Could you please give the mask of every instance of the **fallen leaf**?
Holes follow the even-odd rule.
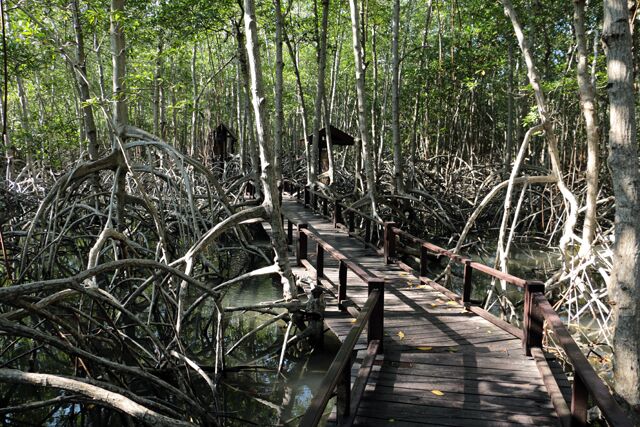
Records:
[[[449,301],[445,304],[452,306],[456,306],[459,304],[455,301]]]
[[[458,351],[459,350],[455,347],[450,347],[446,350],[449,352],[454,353]]]
[[[428,351],[432,350],[432,347],[426,346],[422,347],[418,347],[418,350],[424,351]]]
[[[438,305],[434,303],[432,303],[431,306],[433,307],[437,307]]]
[[[391,418],[387,420],[389,421],[387,422],[394,423],[395,421],[395,419]]]
[[[397,334],[401,341],[402,340],[405,338],[405,333],[401,331],[400,330]]]
[[[442,391],[438,390],[431,390],[431,393],[437,396],[442,396],[445,394]]]
[[[353,318],[349,321],[352,323],[356,323],[357,318],[356,320],[356,318]]]

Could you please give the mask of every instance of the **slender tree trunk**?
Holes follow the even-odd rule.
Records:
[[[365,88],[365,71],[363,61],[363,52],[360,37],[359,15],[356,0],[349,0],[350,8],[353,39],[353,46],[355,69],[357,100],[357,104],[359,123],[359,127],[365,163],[365,171],[367,186],[367,190],[371,201],[372,215],[377,218],[376,193],[376,189],[374,175],[374,166],[372,148],[369,130],[368,119],[366,114],[367,108],[367,100]]]
[[[281,161],[284,119],[283,102],[282,98],[283,94],[283,71],[284,67],[283,56],[283,45],[282,34],[284,25],[281,7],[281,0],[274,0],[276,20],[276,33],[275,37],[276,49],[276,71],[275,94],[275,111],[276,109],[274,140],[275,147],[274,154],[274,166],[276,174],[276,180],[280,180],[282,176],[282,166]]]
[[[335,172],[334,169],[334,156],[332,136],[330,131],[326,132],[326,144],[328,164],[328,169],[327,173],[330,186],[334,183]],[[323,96],[323,119],[324,125],[327,130],[330,130],[331,123],[330,119],[330,115],[329,106],[327,101],[326,92]]]
[[[322,0],[322,14],[321,29],[316,25],[315,29],[317,46],[318,82],[316,88],[316,96],[314,106],[314,125],[312,149],[310,159],[310,179],[313,186],[317,179],[319,163],[319,156],[321,152],[320,133],[321,122],[323,115],[323,110],[322,105],[325,89],[325,78],[327,43],[327,34],[328,18],[329,0]],[[316,8],[316,18],[317,14],[316,2],[314,0],[314,8]],[[329,132],[328,127],[325,131]]]
[[[125,81],[126,65],[125,37],[123,25],[125,0],[111,0],[111,26],[110,30],[111,36],[112,64],[113,101],[113,123],[117,136],[124,135],[124,127],[128,125],[128,116]]]
[[[424,87],[424,90],[419,90],[415,96],[412,121],[412,130],[410,142],[410,167],[411,169],[409,183],[410,188],[413,188],[415,177],[415,167],[417,158],[418,144],[418,138],[420,138],[418,131],[418,120],[422,98],[422,93],[428,93],[428,79],[418,78],[419,83],[418,87]],[[424,68],[426,60],[427,40],[432,14],[432,0],[429,0],[427,6],[427,12],[425,22],[425,26],[422,35],[420,59],[418,69],[422,70]],[[429,110],[425,100],[425,121],[428,116],[426,112]]]
[[[96,55],[96,60],[98,72],[98,79],[101,98],[103,100],[105,100],[107,96],[106,93],[104,70],[102,59],[102,54],[101,43],[98,42],[98,36],[97,32],[93,32],[93,48]]]
[[[18,73],[16,79],[21,110],[20,118],[22,127],[25,134],[25,140],[27,148],[25,151],[26,159],[26,170],[29,177],[33,172],[33,165],[31,149],[33,148],[32,132],[30,121],[28,100],[22,78]]]
[[[580,250],[580,256],[587,256],[591,250],[591,246],[595,236],[597,215],[596,205],[598,192],[599,153],[598,146],[600,137],[597,118],[595,98],[595,89],[590,80],[587,63],[587,47],[584,22],[585,14],[585,0],[574,0],[574,22],[577,45],[577,75],[582,113],[585,119],[587,143],[587,159],[586,180],[587,184],[586,197],[586,210],[582,237],[583,241]]]
[[[152,102],[153,110],[153,134],[157,136],[162,134],[162,108],[161,97],[162,87],[163,57],[162,59],[163,51],[163,39],[161,33],[158,36],[157,50],[153,82],[153,98]]]
[[[91,97],[87,75],[87,71],[84,41],[84,35],[81,24],[79,6],[79,0],[72,0],[72,12],[76,44],[76,60],[75,69],[82,108],[84,130],[84,134],[86,138],[90,160],[97,160],[99,151],[97,131],[93,111],[92,105],[88,102]]]
[[[111,6],[110,27],[112,59],[113,104],[113,125],[114,129],[113,142],[113,149],[120,151],[120,145],[125,143],[126,127],[128,123],[128,116],[125,81],[126,65],[125,37],[123,23],[125,14],[124,10],[125,0],[111,0]],[[127,171],[123,161],[117,169],[115,179],[116,209],[117,231],[123,231],[125,226],[126,175]]]
[[[260,164],[259,149],[258,145],[254,139],[254,134],[253,132],[255,116],[250,113],[250,98],[247,88],[247,95],[244,97],[245,101],[245,112],[248,123],[246,135],[247,143],[246,147],[247,147],[251,161],[252,171],[256,181],[257,181],[260,175]],[[247,61],[247,52],[244,47],[245,43],[245,38],[239,25],[236,28],[236,37],[238,45],[238,57],[240,64],[241,72],[244,83],[244,87],[248,88],[250,85],[250,76]],[[256,184],[255,190],[259,197],[260,189]]]
[[[3,72],[2,105],[2,134],[5,151],[6,164],[5,179],[12,182],[13,176],[15,149],[11,142],[9,135],[8,128],[7,107],[8,109],[8,81],[9,77],[8,70],[8,57],[6,31],[7,26],[4,1],[0,0],[0,18],[2,26],[2,40],[3,62]]]
[[[509,75],[508,80],[507,109],[507,128],[506,133],[505,162],[505,175],[507,174],[512,161],[513,140],[514,108],[514,68],[513,64],[514,62],[513,47],[512,43],[509,43],[508,50]]]
[[[398,44],[399,46],[400,6],[400,0],[394,0],[393,11],[392,31],[393,35],[392,50],[392,128],[394,167],[394,173],[395,191],[400,194],[404,192],[402,167],[403,165],[400,129],[400,108],[399,104],[400,92],[400,62]]]
[[[547,104],[544,92],[540,84],[540,79],[534,63],[527,39],[525,38],[516,13],[510,0],[501,0],[505,13],[510,19],[526,64],[528,71],[529,82],[533,88],[541,123],[543,125],[547,141],[547,150],[551,163],[551,168],[553,173],[557,178],[557,185],[564,199],[565,207],[567,214],[564,227],[564,231],[559,244],[560,249],[565,259],[565,267],[567,267],[567,247],[574,235],[573,232],[575,224],[577,220],[578,206],[575,197],[567,187],[564,181],[558,153],[557,141],[552,122],[548,116],[547,109]]]
[[[296,53],[290,39],[285,32],[284,36],[294,69],[294,73],[296,78],[296,94],[300,108],[301,124],[302,125],[303,141],[305,152],[305,158],[307,163],[306,168],[306,173],[307,185],[311,184],[310,166],[311,162],[310,160],[309,145],[307,139],[308,132],[307,121],[307,111],[303,88],[297,60]]]
[[[280,268],[283,288],[283,295],[285,299],[292,299],[295,284],[287,253],[286,237],[284,231],[279,200],[279,192],[276,185],[276,178],[273,166],[273,150],[269,127],[269,120],[264,89],[258,41],[258,33],[256,24],[254,0],[244,0],[244,21],[246,36],[246,46],[251,82],[251,91],[257,139],[260,153],[261,169],[260,177],[264,195],[263,207],[269,217],[272,230],[272,242],[274,249],[276,260]]]
[[[628,20],[628,8],[625,0],[604,0],[604,11],[603,39],[606,49],[610,110],[609,153],[608,160],[616,203],[615,220],[614,267],[609,290],[613,306],[614,335],[613,339],[614,361],[614,387],[616,392],[632,408],[636,423],[640,423],[640,222],[637,215],[640,210],[640,179],[635,111],[635,97],[633,83],[633,65],[632,42]]]
[[[195,156],[197,151],[197,134],[198,120],[199,100],[198,93],[197,70],[197,54],[198,52],[197,43],[194,44],[192,52],[191,65],[192,91],[192,103],[191,122],[190,145],[189,155]]]

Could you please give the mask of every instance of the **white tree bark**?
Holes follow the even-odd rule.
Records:
[[[369,131],[368,119],[366,114],[367,106],[367,100],[365,88],[365,70],[363,62],[363,52],[361,43],[360,32],[359,14],[356,0],[349,0],[353,41],[353,47],[355,66],[356,87],[358,112],[358,121],[364,158],[367,187],[368,194],[370,198],[372,211],[372,215],[377,218],[376,193],[376,189],[374,175],[374,165],[372,149],[372,144]]]
[[[281,159],[283,136],[284,117],[282,95],[283,97],[283,71],[284,67],[283,56],[283,26],[284,26],[280,0],[274,0],[275,13],[276,17],[276,33],[275,37],[276,49],[276,69],[275,92],[275,109],[274,138],[275,149],[274,152],[274,165],[276,173],[276,180],[280,180],[282,175],[281,164]]]
[[[399,106],[400,90],[400,86],[399,82],[400,76],[399,39],[400,13],[400,0],[394,0],[393,10],[392,31],[393,35],[392,48],[392,136],[393,140],[394,176],[395,189],[396,193],[404,193],[402,166],[402,151],[400,133],[400,110]]]
[[[251,84],[251,91],[257,139],[260,154],[261,170],[260,178],[264,195],[263,207],[270,220],[272,231],[271,238],[275,253],[275,261],[280,265],[284,299],[291,299],[293,289],[295,285],[287,254],[287,247],[281,214],[281,210],[272,157],[273,150],[269,127],[268,109],[266,103],[259,49],[254,0],[244,0],[244,20],[246,36],[246,46]]]
[[[587,256],[591,251],[591,246],[594,239],[597,225],[597,213],[596,206],[598,191],[599,152],[598,148],[599,138],[599,132],[595,99],[595,89],[588,72],[587,59],[587,51],[584,18],[586,0],[574,0],[574,23],[577,46],[577,78],[579,89],[581,107],[585,122],[587,142],[587,158],[586,181],[587,185],[585,218],[583,226],[582,243],[579,254],[583,257]]]
[[[135,418],[136,420],[152,426],[185,426],[183,427],[195,426],[195,424],[168,417],[160,414],[137,403],[125,396],[82,381],[51,374],[33,373],[28,373],[13,369],[0,369],[0,380],[4,382],[22,384],[36,385],[44,387],[51,387],[81,394],[88,397],[105,406],[111,407]]]
[[[609,290],[613,308],[614,332],[613,340],[614,360],[614,387],[617,394],[624,399],[635,410],[630,412],[640,424],[640,222],[637,215],[640,210],[640,174],[639,170],[633,77],[633,64],[632,41],[629,25],[627,4],[626,0],[605,0],[603,33],[602,37],[606,47],[608,81],[610,109],[609,154],[608,161],[616,200],[615,223],[615,241],[613,249],[614,267]]]
[[[320,130],[323,113],[323,108],[322,108],[325,90],[325,72],[326,68],[327,36],[328,17],[329,7],[329,0],[322,0],[322,9],[321,28],[316,27],[317,54],[318,74],[318,82],[316,88],[316,96],[314,106],[314,118],[313,143],[311,148],[310,165],[310,179],[313,186],[316,182],[319,171],[319,157],[321,150],[320,145]],[[329,128],[325,129],[329,134]]]
[[[547,108],[547,104],[544,92],[540,84],[540,80],[527,39],[526,39],[519,23],[517,15],[510,0],[501,0],[503,5],[505,14],[510,19],[527,67],[529,81],[534,91],[539,116],[544,129],[547,140],[547,150],[551,163],[552,172],[556,176],[558,188],[564,199],[566,215],[563,234],[560,240],[560,249],[565,258],[565,265],[567,260],[567,246],[574,237],[574,228],[577,220],[578,206],[575,197],[565,184],[560,164],[556,137],[552,122],[548,115]]]

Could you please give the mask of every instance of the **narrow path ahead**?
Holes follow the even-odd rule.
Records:
[[[285,196],[283,203],[286,217],[298,223],[305,223],[323,239],[375,276],[385,279],[384,355],[379,355],[354,423],[360,426],[470,426],[559,425],[553,407],[535,363],[531,358],[524,356],[520,340],[480,317],[466,311],[460,305],[426,285],[420,285],[417,278],[394,265],[387,265],[381,256],[325,219]],[[352,316],[338,309],[335,299],[328,297],[325,323],[342,341],[354,322]],[[348,272],[348,297],[361,307],[368,296],[365,282]],[[338,266],[326,258],[324,274],[334,284],[338,283]],[[351,375],[355,377],[366,348],[364,337]],[[309,255],[315,251],[315,244],[309,244]]]

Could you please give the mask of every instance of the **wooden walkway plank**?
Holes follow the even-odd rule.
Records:
[[[377,357],[353,425],[368,426],[414,426],[423,425],[446,426],[474,426],[559,425],[554,410],[534,360],[524,355],[521,340],[472,313],[429,286],[419,284],[418,279],[395,265],[387,265],[381,256],[325,219],[305,209],[286,195],[282,201],[286,217],[308,224],[308,228],[373,276],[385,279],[384,354]],[[352,316],[339,310],[334,298],[327,297],[326,325],[343,341],[353,325]],[[347,297],[360,307],[367,298],[367,285],[354,274],[348,271]],[[332,284],[337,295],[338,263],[326,257],[324,265],[325,284]],[[362,335],[356,347],[359,351],[352,369],[352,378],[356,377],[367,346],[366,337]],[[315,243],[310,240],[308,250],[310,264],[314,265]],[[315,272],[306,272],[310,276],[315,279]],[[561,387],[569,387],[566,380]]]

